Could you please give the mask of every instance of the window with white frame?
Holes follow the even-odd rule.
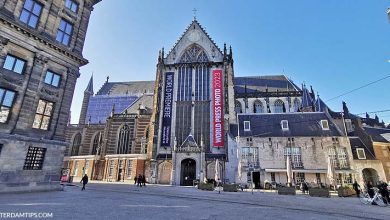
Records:
[[[244,131],[250,131],[251,129],[250,125],[250,121],[244,121]]]
[[[243,147],[242,150],[241,154],[241,158],[243,161],[244,165],[251,164],[252,164],[256,165],[258,162],[258,149],[254,147]]]
[[[366,157],[365,153],[364,148],[356,148],[356,152],[357,152],[358,159],[366,159]]]
[[[329,130],[329,127],[328,120],[322,120],[320,121],[322,129],[323,130]]]
[[[333,167],[336,168],[338,168],[338,160],[335,147],[329,147],[328,150],[328,157],[329,157]]]
[[[114,160],[110,160],[109,162],[109,166],[108,175],[110,177],[112,177],[114,169]]]
[[[289,128],[288,120],[282,120],[281,123],[282,130],[286,131],[290,129]]]
[[[347,169],[349,168],[348,159],[347,155],[346,148],[337,148],[337,155],[339,164],[339,168],[342,169]]]
[[[287,160],[287,156],[289,156],[290,157],[293,168],[303,168],[303,164],[302,160],[301,149],[300,147],[286,147],[284,150],[285,161]]]

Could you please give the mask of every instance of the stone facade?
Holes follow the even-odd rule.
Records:
[[[14,95],[6,97],[11,104],[6,106],[6,110],[2,109],[6,103],[3,99],[1,117],[5,118],[0,124],[0,142],[2,149],[0,156],[0,192],[35,190],[48,190],[60,187],[59,182],[62,161],[66,145],[65,138],[65,128],[67,124],[76,81],[80,74],[79,67],[89,63],[82,57],[82,52],[90,16],[94,6],[100,0],[84,0],[78,1],[77,10],[73,11],[65,6],[65,0],[44,1],[40,0],[29,1],[19,0],[0,0],[0,89]],[[44,156],[40,162],[42,166],[26,166],[28,161],[34,164],[37,159],[27,160],[27,156],[29,148],[39,148]],[[44,113],[37,106],[44,107]],[[35,7],[32,13],[31,3]],[[67,30],[64,29],[66,20]]]

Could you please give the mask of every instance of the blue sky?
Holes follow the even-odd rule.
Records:
[[[81,76],[78,80],[72,106],[72,123],[77,123],[84,91],[92,72],[94,73],[94,82],[95,92],[102,86],[108,74],[111,81],[155,80],[157,53],[163,46],[168,52],[193,19],[193,8],[197,9],[197,19],[221,49],[225,42],[233,47],[235,76],[285,74],[297,84],[304,82],[308,85],[312,85],[324,101],[372,81],[390,75],[390,63],[386,61],[390,58],[390,26],[386,12],[390,4],[390,0],[301,0],[297,1],[285,0],[258,0],[244,1],[222,0],[193,0],[189,1],[169,0],[160,1],[154,0],[104,0],[96,6],[92,14],[83,54],[91,62],[81,69]],[[341,101],[346,101],[351,112],[358,113],[390,109],[390,78],[327,103],[334,111],[342,111]],[[390,123],[390,112],[377,113],[385,122]]]

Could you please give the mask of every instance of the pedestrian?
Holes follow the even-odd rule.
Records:
[[[145,188],[146,186],[146,179],[144,175],[142,177],[142,183]]]
[[[141,174],[139,174],[137,180],[137,186],[142,187],[142,178]]]
[[[375,192],[373,188],[373,186],[371,182],[372,181],[368,181],[366,185],[367,191],[368,195],[369,193],[370,198],[373,198],[375,194]]]
[[[88,182],[88,177],[86,173],[82,179],[81,179],[80,183],[84,184],[83,185],[82,189],[80,190],[85,190],[85,187]]]
[[[390,200],[388,188],[388,184],[386,182],[380,181],[378,185],[379,193],[380,193],[382,197],[384,202],[387,204],[389,204],[390,202]]]
[[[308,185],[305,181],[304,183],[304,186],[305,194],[308,193],[309,189],[308,190]]]
[[[305,189],[303,181],[300,186],[300,190],[301,190],[304,195],[305,193]]]
[[[360,193],[361,189],[360,191],[360,186],[357,182],[356,179],[353,184],[353,189],[355,190],[357,197],[360,197]]]
[[[134,180],[134,185],[138,184],[137,183],[137,175],[135,175]]]

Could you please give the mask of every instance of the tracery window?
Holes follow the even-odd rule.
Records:
[[[294,101],[293,105],[294,111],[294,112],[298,112],[298,111],[300,107],[300,103],[299,99],[295,98]]]
[[[262,105],[261,101],[257,100],[254,102],[254,113],[263,113],[264,111],[263,105]]]
[[[275,101],[274,106],[274,113],[281,113],[285,112],[284,102],[281,100],[279,99]]]
[[[71,150],[71,156],[77,156],[79,154],[79,150],[81,145],[81,141],[82,137],[80,133],[79,133],[77,134],[76,134],[73,140],[73,142]]]
[[[118,139],[118,143],[117,154],[126,154],[130,153],[131,149],[131,145],[130,132],[131,134],[130,128],[128,125],[124,125],[120,130]]]
[[[98,148],[101,141],[101,132],[98,132],[95,136],[93,140],[92,147],[91,155],[92,153],[92,155],[96,155],[97,151]]]
[[[242,113],[242,107],[240,102],[238,101],[236,101],[235,104],[235,109],[236,113]]]

